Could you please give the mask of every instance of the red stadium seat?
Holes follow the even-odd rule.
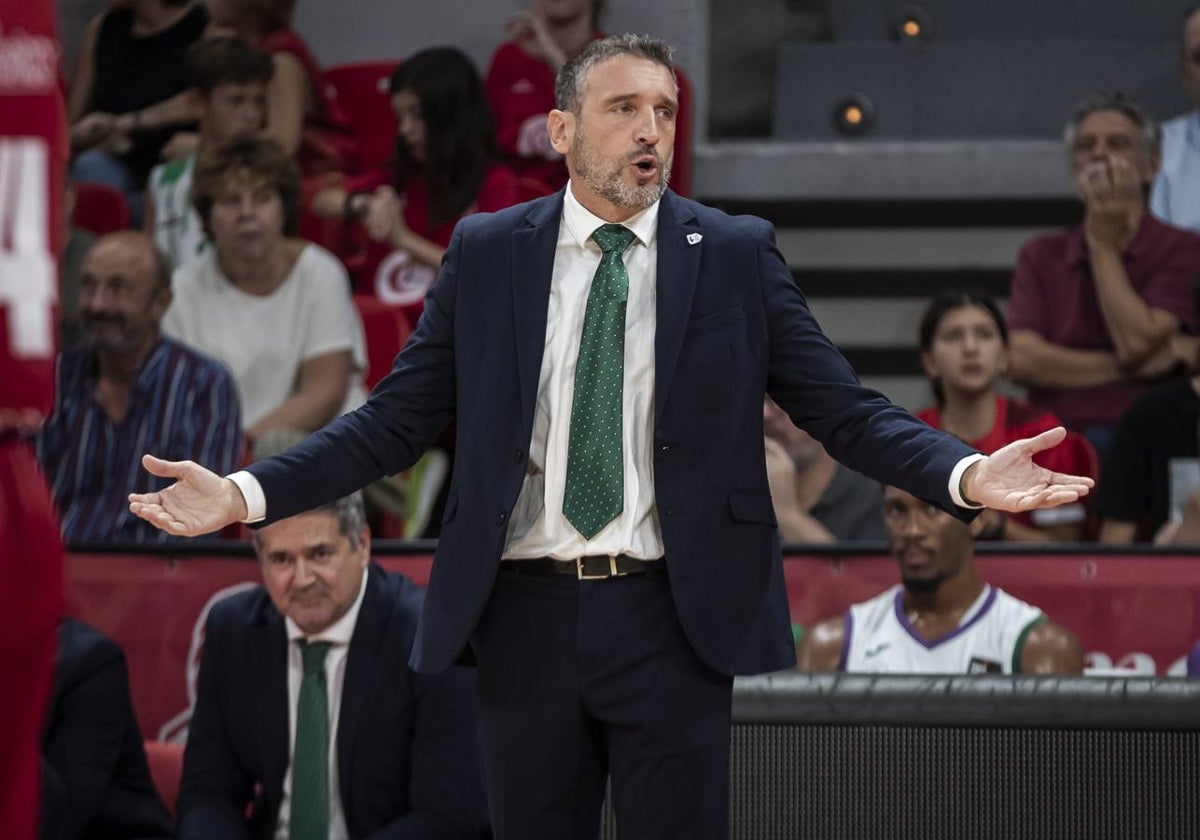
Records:
[[[523,202],[550,195],[554,190],[542,181],[532,177],[519,177],[517,186],[518,198],[520,202]]]
[[[410,331],[407,319],[402,311],[368,295],[354,295],[354,301],[362,321],[367,345],[368,368],[365,378],[367,388],[372,388],[390,371],[395,358],[409,337]]]
[[[1061,446],[1068,447],[1072,453],[1074,461],[1087,469],[1083,475],[1099,480],[1100,464],[1098,454],[1090,442],[1081,434],[1068,430],[1065,438]]]
[[[1068,430],[1066,437],[1059,446],[1066,447],[1072,454],[1072,462],[1079,465],[1080,473],[1095,480],[1098,485],[1100,477],[1100,463],[1098,455],[1091,443],[1081,434]],[[1092,541],[1097,538],[1099,531],[1099,520],[1092,508],[1094,492],[1083,499],[1084,508],[1087,513],[1082,540]]]
[[[366,382],[368,390],[372,388],[391,371],[391,365],[409,337],[408,319],[400,308],[391,306],[371,295],[355,294],[354,305],[358,309],[367,341],[367,367]],[[373,534],[385,540],[398,540],[404,537],[404,517],[398,512],[382,509],[372,512],[371,529]],[[411,486],[409,491],[415,494],[419,487]],[[411,469],[404,480],[408,483]]]
[[[175,807],[180,785],[183,764],[184,748],[182,744],[153,741],[145,741],[144,746],[151,777],[158,793],[171,815],[175,816]]]
[[[74,182],[75,203],[71,221],[73,226],[90,231],[98,236],[130,228],[130,213],[125,196],[121,191],[105,185],[87,182]]]
[[[397,126],[395,116],[391,108],[388,90],[390,77],[400,62],[396,61],[379,61],[339,65],[327,68],[323,75],[328,92],[337,99],[357,138],[360,167],[365,170],[376,168],[391,158],[394,151]]]
[[[391,306],[372,296],[355,294],[354,301],[362,321],[365,335],[368,364],[365,380],[368,389],[372,388],[391,370],[393,362],[409,337],[410,329],[407,317],[401,309]],[[372,531],[378,537],[388,539],[398,539],[405,536],[405,516],[384,509],[372,513]],[[410,481],[407,474],[403,481]]]

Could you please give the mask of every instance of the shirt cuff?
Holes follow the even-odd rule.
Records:
[[[252,524],[263,520],[266,515],[266,504],[265,495],[259,482],[255,476],[247,471],[240,470],[225,477],[236,485],[241,493],[246,504],[247,516],[240,521],[244,524]]]
[[[953,502],[960,507],[971,509],[983,509],[984,505],[976,503],[968,503],[963,497],[960,491],[961,478],[970,466],[987,457],[979,452],[965,457],[958,462],[951,473],[949,481],[949,493]]]

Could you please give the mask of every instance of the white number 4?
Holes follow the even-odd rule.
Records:
[[[50,250],[47,226],[49,201],[48,154],[44,140],[34,137],[0,138],[0,317],[6,317],[11,354],[15,358],[51,358],[54,353],[54,329],[52,310],[57,298],[56,258]]]

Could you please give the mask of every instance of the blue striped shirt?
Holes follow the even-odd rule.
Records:
[[[64,539],[69,542],[166,542],[172,537],[128,512],[128,493],[146,493],[161,489],[172,482],[151,475],[141,466],[141,456],[148,452],[169,460],[192,460],[222,475],[238,468],[243,454],[240,404],[232,377],[220,363],[164,336],[153,348],[133,377],[126,416],[116,423],[94,398],[97,365],[94,351],[87,343],[66,349],[59,357],[54,412],[37,437],[37,451],[58,507]]]

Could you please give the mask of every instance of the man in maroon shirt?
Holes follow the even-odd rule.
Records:
[[[1062,232],[1036,238],[1022,247],[1012,285],[1009,318],[1011,333],[1010,378],[1030,388],[1030,399],[1054,411],[1069,426],[1088,435],[1099,451],[1106,448],[1114,426],[1146,384],[1195,358],[1182,332],[1196,326],[1191,300],[1193,286],[1200,278],[1200,236],[1159,222],[1147,213],[1147,194],[1159,164],[1159,128],[1130,97],[1120,93],[1093,97],[1079,106],[1065,129],[1072,177],[1085,209],[1083,224]]]

